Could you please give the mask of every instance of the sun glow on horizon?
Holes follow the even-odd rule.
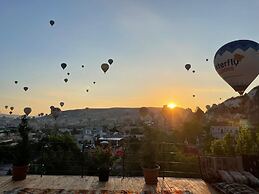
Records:
[[[169,103],[168,106],[170,109],[174,109],[177,105],[174,103]]]

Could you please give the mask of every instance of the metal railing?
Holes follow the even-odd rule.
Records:
[[[33,174],[48,175],[78,175],[82,176],[91,175],[97,175],[98,166],[95,165],[91,153],[95,150],[85,149],[85,145],[83,145],[83,149],[75,148],[71,149],[69,144],[47,142],[47,144],[43,144],[32,152],[33,159],[30,164],[30,169],[29,173]],[[187,155],[182,151],[185,145],[181,144],[169,143],[165,142],[158,144],[157,162],[160,166],[160,177],[166,177],[170,176],[177,177],[191,177],[196,178],[200,177],[199,159],[197,155]],[[123,156],[115,162],[111,171],[111,176],[119,176],[123,177],[136,176],[143,176],[141,165],[141,143],[126,143],[121,147],[124,152]],[[1,156],[7,156],[11,158],[4,158],[0,159],[0,165],[2,161],[11,162],[12,149],[1,149],[4,147],[0,145],[0,152]],[[70,145],[74,147],[74,144]]]

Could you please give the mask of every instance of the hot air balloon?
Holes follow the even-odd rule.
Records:
[[[82,65],[82,68],[84,68],[84,65]]]
[[[27,117],[31,112],[33,110],[29,107],[25,107],[24,109],[24,113],[26,114]]]
[[[68,80],[66,77],[64,80],[67,84]]]
[[[259,43],[249,40],[237,40],[228,43],[221,47],[216,53],[214,59],[214,66],[218,74],[237,92],[241,95],[244,93],[247,88],[251,83],[256,78],[259,73],[259,63],[258,65],[259,59]]]
[[[191,68],[191,65],[190,64],[186,64],[185,67],[187,71]]]
[[[49,22],[51,26],[53,26],[55,22],[53,21],[55,20],[50,20]]]
[[[70,75],[69,71],[67,74],[68,75]]]
[[[95,80],[93,83],[94,84],[96,84]]]
[[[208,61],[208,59],[205,60]]]
[[[64,102],[60,102],[60,106],[63,107],[64,106]]]
[[[5,109],[8,109],[8,106],[6,104]]]
[[[10,111],[9,113],[11,116],[12,112],[12,111]]]
[[[195,73],[195,70],[191,71],[194,73]]]
[[[113,63],[113,59],[109,59],[108,62],[110,65]]]
[[[195,95],[192,96],[195,97]]]
[[[15,81],[15,84],[18,84],[18,81]]]
[[[107,63],[103,63],[101,66],[101,70],[102,69],[105,74],[109,68],[109,65]]]
[[[63,70],[67,67],[67,64],[66,63],[62,63],[61,66]]]
[[[88,88],[87,90],[86,88],[86,92],[89,92]]]
[[[28,87],[25,87],[23,88],[25,92],[26,91],[28,90]]]
[[[13,112],[14,108],[15,107],[10,107],[10,111],[11,109]]]

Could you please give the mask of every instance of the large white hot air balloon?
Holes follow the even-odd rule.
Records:
[[[242,95],[250,84],[256,78],[259,73],[259,44],[253,41],[249,40],[238,40],[236,41],[230,42],[221,47],[216,53],[214,59],[214,66],[219,75],[237,92]]]

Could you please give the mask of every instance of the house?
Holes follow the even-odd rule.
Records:
[[[233,136],[236,136],[238,134],[239,128],[238,126],[211,126],[210,128],[210,132],[212,136],[213,137],[219,139],[225,138],[223,137],[228,133],[229,133]]]

